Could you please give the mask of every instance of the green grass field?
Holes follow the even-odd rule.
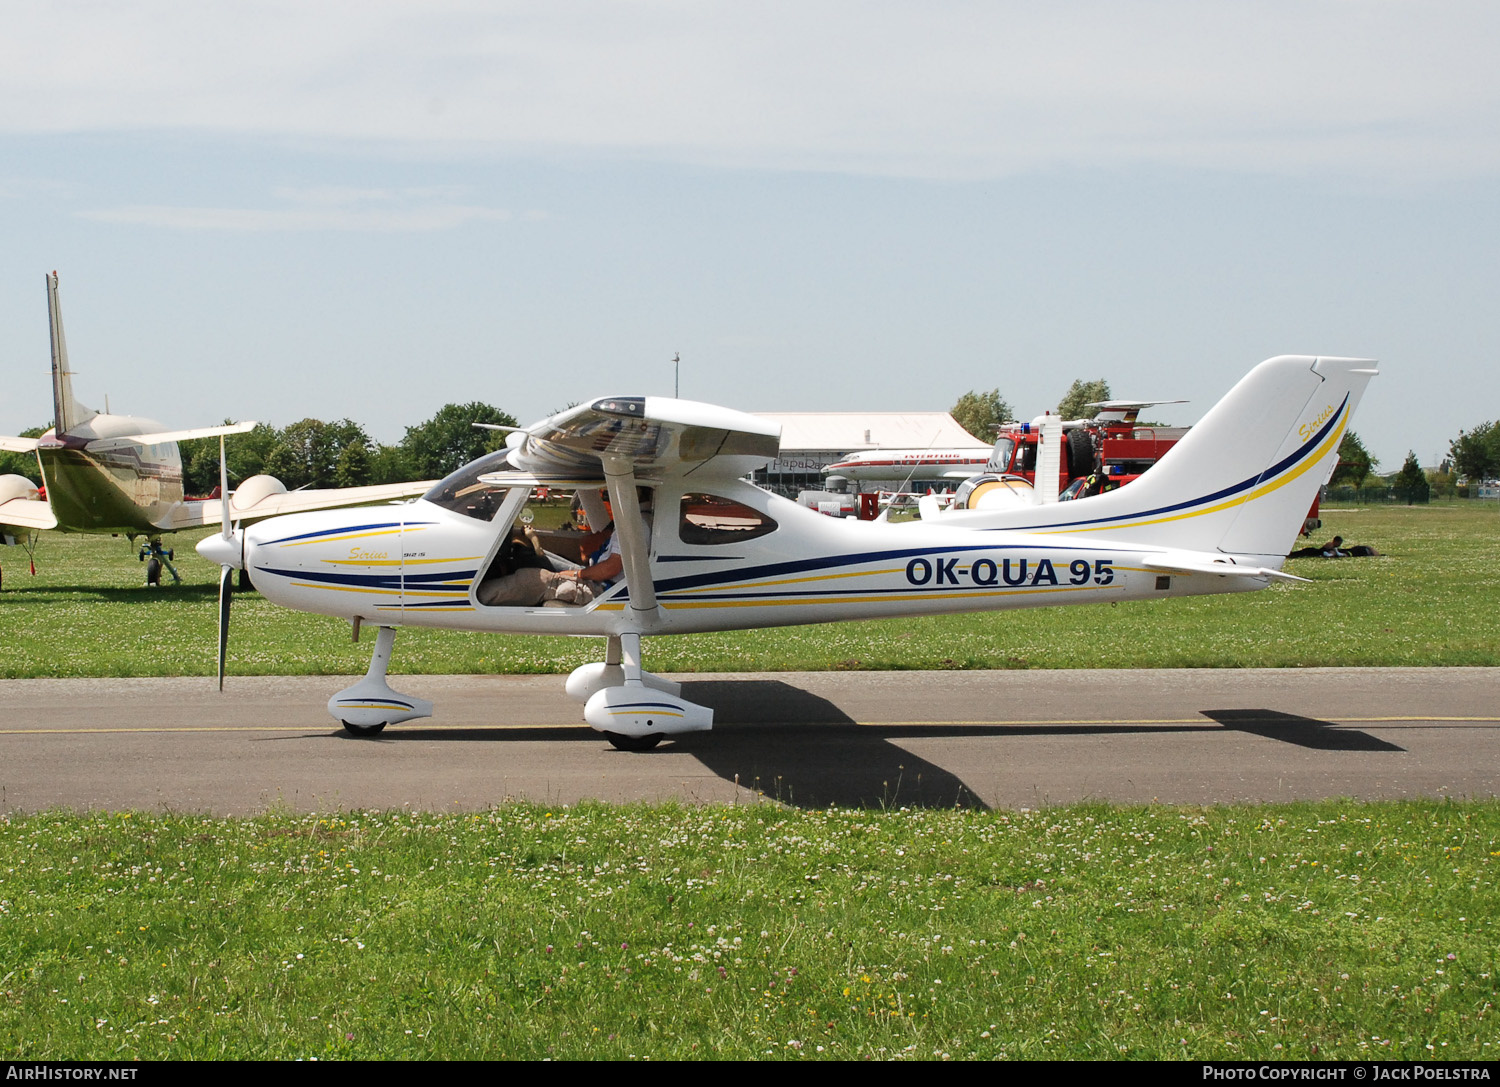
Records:
[[[1199,809],[1081,807],[1030,812],[643,807],[507,805],[484,813],[352,812],[248,819],[92,813],[0,816],[0,1044],[9,1058],[964,1058],[1493,1059],[1500,1050],[1494,1007],[1500,952],[1495,872],[1500,859],[1500,802],[1340,803]],[[1469,505],[1328,512],[1324,532],[1375,545],[1384,558],[1294,563],[1314,583],[1237,596],[661,639],[650,645],[650,666],[663,671],[832,668],[1129,667],[1499,663],[1493,630],[1500,594],[1496,509]],[[5,549],[0,676],[205,675],[213,668],[215,572],[179,543],[186,585],[150,591],[123,540],[47,537],[34,579],[19,549]],[[232,670],[267,674],[360,672],[368,657],[339,622],[283,611],[250,594],[236,600]],[[599,654],[595,642],[407,630],[396,644],[398,672],[563,671]]]
[[[510,806],[479,814],[366,813],[231,820],[177,816],[48,814],[0,819],[0,1045],[10,1058],[947,1058],[1493,1059],[1500,1051],[1494,1004],[1500,944],[1495,912],[1500,803],[1427,803],[1195,809],[1072,809],[1035,812],[784,810],[768,803],[736,808]]]
[[[861,622],[656,639],[647,644],[648,666],[659,672],[860,669],[1145,667],[1281,667],[1357,665],[1500,665],[1494,618],[1500,608],[1500,512],[1492,503],[1326,510],[1323,535],[1339,534],[1382,551],[1377,559],[1295,560],[1288,569],[1315,582],[1311,585],[1280,585],[1252,594],[902,620]],[[29,575],[21,548],[0,548],[7,636],[0,644],[0,677],[208,675],[214,670],[217,571],[192,552],[193,533],[175,541],[185,584],[148,591],[134,552],[123,539],[48,534],[42,538],[36,577]],[[230,668],[236,674],[343,674],[365,670],[370,644],[352,645],[347,623],[287,611],[249,594],[235,599]],[[601,655],[598,641],[412,629],[398,637],[393,673],[564,672]]]

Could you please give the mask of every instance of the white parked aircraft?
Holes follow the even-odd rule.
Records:
[[[1144,477],[1124,489],[1072,502],[994,511],[951,511],[902,525],[826,518],[740,479],[778,454],[778,428],[755,417],[715,406],[655,397],[609,397],[577,406],[510,435],[508,448],[473,462],[408,506],[277,518],[207,538],[198,551],[225,569],[245,568],[264,597],[285,606],[380,627],[365,679],[331,698],[328,710],[356,736],[431,714],[431,703],[392,691],[385,675],[398,624],[534,634],[592,635],[608,639],[604,662],[580,667],[566,681],[569,694],[585,703],[584,718],[619,748],[643,749],[672,734],[712,728],[713,710],[682,699],[679,685],[642,669],[641,639],[662,634],[1253,590],[1290,576],[1279,572],[1300,520],[1331,464],[1374,365],[1370,360],[1282,355],[1256,367]],[[543,487],[575,489],[594,526],[606,522],[599,490],[610,497],[619,557],[593,560],[574,578],[597,579],[616,561],[624,578],[584,606],[485,604],[517,569],[518,532]],[[565,567],[559,542],[521,553],[551,566],[544,579]],[[227,627],[227,598],[222,597],[221,640]]]
[[[42,530],[117,534],[147,538],[146,554],[167,565],[170,554],[161,547],[161,534],[219,523],[223,509],[219,500],[186,500],[177,441],[247,432],[256,426],[255,422],[171,431],[151,420],[96,412],[74,399],[55,272],[46,277],[52,351],[54,428],[36,438],[0,436],[0,450],[36,453],[46,492],[21,475],[0,475],[0,532],[26,536]],[[364,504],[421,494],[431,481],[357,488],[289,491],[274,477],[262,475],[243,481],[228,505],[234,519],[248,521],[294,512]]]
[[[984,471],[992,453],[991,447],[967,448],[872,450],[851,453],[822,470],[825,476],[837,476],[856,481],[877,480],[906,480],[910,479],[962,481]]]

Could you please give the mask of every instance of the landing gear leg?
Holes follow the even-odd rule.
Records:
[[[636,646],[634,676],[642,685],[673,696],[680,696],[681,684],[640,668],[639,635],[608,635],[605,662],[582,665],[573,671],[566,682],[566,690],[569,696],[580,702],[587,703],[594,694],[605,688],[625,685],[629,678],[623,664],[624,654],[622,638],[633,638]]]
[[[150,560],[147,564],[147,585],[154,587],[160,586],[161,571],[164,567],[171,574],[174,583],[180,583],[181,580],[171,561],[175,556],[174,549],[163,549],[160,537],[151,537],[146,544],[141,545],[138,557],[140,561]]]
[[[395,628],[381,625],[378,630],[375,646],[367,673],[359,682],[333,696],[328,703],[328,711],[353,736],[369,736],[380,732],[386,725],[431,716],[433,707],[430,701],[394,692],[385,681],[395,637]]]

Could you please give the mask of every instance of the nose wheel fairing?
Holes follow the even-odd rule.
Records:
[[[432,716],[433,704],[429,701],[394,691],[387,683],[386,676],[395,637],[395,628],[381,626],[378,631],[375,647],[367,673],[359,682],[334,695],[328,702],[328,712],[343,724],[352,735],[368,735],[387,725]]]

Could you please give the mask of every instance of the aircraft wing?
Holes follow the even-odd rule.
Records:
[[[537,477],[581,476],[605,479],[611,502],[629,596],[629,608],[638,621],[649,625],[659,615],[649,564],[647,526],[637,500],[636,482],[669,476],[696,481],[736,479],[766,464],[779,453],[780,426],[741,412],[712,405],[667,397],[604,397],[574,407],[508,435],[506,461],[510,470],[481,478],[484,482],[499,483],[526,475]]]
[[[23,453],[33,452],[37,449],[39,440],[35,437],[30,438],[0,435],[0,451]]]
[[[240,506],[232,494],[230,504],[231,518],[238,523],[250,523],[270,517],[285,514],[380,503],[417,496],[429,490],[435,481],[414,482],[346,488],[312,489],[268,494],[251,504]],[[165,523],[157,525],[164,530],[171,531],[221,524],[222,503],[217,499],[187,501],[174,508]]]
[[[774,459],[779,451],[780,426],[738,411],[702,403],[658,397],[605,397],[564,411],[508,436],[509,464],[516,469],[541,475],[603,475],[605,464],[628,465],[634,475],[647,477],[668,474],[698,478],[738,478]]]
[[[127,435],[114,435],[90,441],[89,450],[106,450],[132,444],[147,445],[245,433],[254,430],[258,423],[250,421],[212,427],[194,428]]]
[[[46,499],[37,499],[15,498],[0,504],[0,525],[21,528],[31,531],[55,529],[59,524]]]
[[[984,473],[984,465],[958,465],[942,468],[930,474],[921,470],[912,474],[914,478],[925,480],[933,479],[963,482],[976,475]]]

